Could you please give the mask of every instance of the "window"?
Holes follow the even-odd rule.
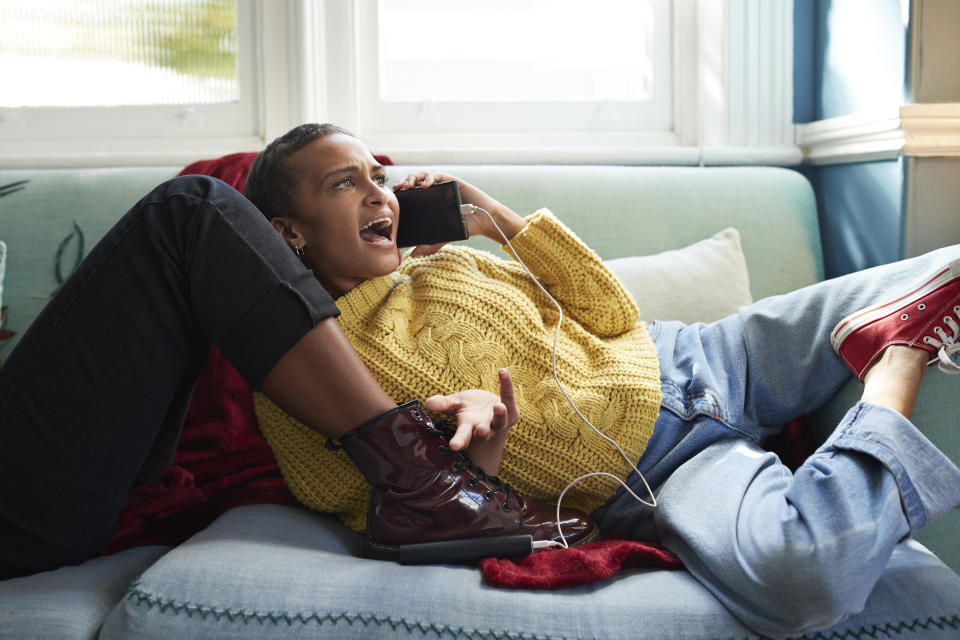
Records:
[[[236,3],[232,0],[176,0],[165,3],[124,0],[89,0],[66,3],[37,0],[9,0],[0,7],[0,20],[4,25],[4,35],[0,45],[0,66],[5,69],[4,91],[0,96],[0,107],[60,107],[230,103],[239,100],[236,63],[237,53]]]
[[[597,0],[587,3],[570,0],[490,0],[483,2],[428,0],[383,0],[356,3],[358,128],[362,136],[385,149],[413,138],[430,140],[434,144],[484,144],[481,139],[501,149],[508,138],[512,144],[569,145],[586,133],[609,144],[646,142],[672,143],[671,17],[669,0]]]
[[[747,162],[781,164],[796,163],[791,112],[792,0],[315,0],[1,0],[0,59],[5,76],[0,95],[0,166],[181,165],[199,158],[255,149],[304,121],[331,121],[351,129],[373,148],[400,163],[523,163],[527,162],[717,164]],[[82,66],[94,71],[82,81]]]
[[[75,162],[69,157],[85,155],[94,163],[99,155],[123,149],[127,157],[143,152],[155,161],[159,150],[194,149],[211,139],[234,143],[249,138],[259,130],[256,69],[251,52],[257,41],[253,27],[255,4],[252,0],[7,0],[0,4],[0,65],[4,70],[3,90],[0,94],[0,142],[8,153],[25,158],[45,156],[51,164]]]

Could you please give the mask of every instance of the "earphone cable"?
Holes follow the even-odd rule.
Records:
[[[581,412],[566,391],[560,381],[557,371],[557,351],[560,329],[563,319],[563,311],[561,306],[539,281],[524,263],[504,233],[496,223],[491,214],[481,207],[470,204],[462,205],[461,210],[466,213],[482,212],[490,220],[512,252],[513,256],[543,293],[547,296],[557,309],[559,315],[554,337],[552,358],[553,374],[557,386],[572,408],[582,421],[603,439],[615,447],[620,454],[640,479],[650,497],[650,501],[641,498],[620,478],[610,473],[601,471],[593,472],[581,476],[575,479],[565,487],[558,498],[556,509],[557,524],[562,543],[555,545],[565,548],[569,546],[560,526],[560,507],[563,498],[567,491],[578,482],[591,477],[602,476],[613,478],[636,500],[643,505],[653,508],[657,507],[656,497],[643,475],[617,442],[602,432],[589,421]]]

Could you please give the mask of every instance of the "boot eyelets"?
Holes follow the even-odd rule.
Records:
[[[479,478],[475,477],[472,477],[468,482],[469,486],[475,486],[479,482]]]
[[[904,313],[900,316],[900,318],[903,322],[904,321],[908,320],[909,318],[908,314]]]
[[[510,512],[511,509],[510,508],[509,504],[505,503],[501,508],[503,512]]]
[[[423,417],[421,413],[418,410],[414,409],[411,411],[411,415],[416,421],[421,421]]]
[[[918,310],[922,311],[926,309],[926,304],[922,303],[921,302],[918,306]]]
[[[487,491],[485,492],[484,492],[483,496],[487,501],[491,501],[493,498],[493,491]]]
[[[451,450],[445,445],[442,444],[438,446],[438,450],[443,454],[446,454]]]
[[[462,468],[462,464],[458,462],[452,465],[452,470],[455,472],[459,472]]]

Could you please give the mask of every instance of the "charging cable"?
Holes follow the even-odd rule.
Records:
[[[606,476],[615,480],[639,503],[652,508],[657,508],[656,498],[643,475],[617,442],[597,429],[579,410],[562,385],[557,374],[557,349],[560,329],[563,319],[562,307],[544,287],[524,263],[504,233],[497,224],[489,212],[482,208],[472,204],[463,204],[460,213],[467,215],[479,212],[485,214],[501,236],[513,255],[532,280],[556,307],[559,315],[554,337],[552,359],[553,375],[557,386],[580,419],[598,435],[615,447],[620,454],[641,480],[650,498],[650,502],[641,498],[620,478],[610,473],[601,471],[588,473],[575,479],[564,488],[558,499],[556,507],[556,518],[562,544],[551,541],[538,541],[533,544],[534,549],[552,546],[570,548],[560,526],[560,507],[563,497],[569,489],[582,480],[597,476]]]

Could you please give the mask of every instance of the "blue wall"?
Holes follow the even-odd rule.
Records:
[[[902,250],[902,233],[903,217],[901,204],[903,191],[903,171],[899,159],[881,162],[859,163],[806,167],[802,171],[813,184],[817,201],[826,277],[832,277],[900,259]]]
[[[902,104],[906,79],[907,27],[904,23],[904,6],[900,0],[794,0],[794,121],[800,123],[863,112],[891,110]],[[903,168],[899,159],[878,162],[809,166],[801,170],[811,181],[817,196],[823,240],[826,277],[831,277],[902,258],[903,239]]]

